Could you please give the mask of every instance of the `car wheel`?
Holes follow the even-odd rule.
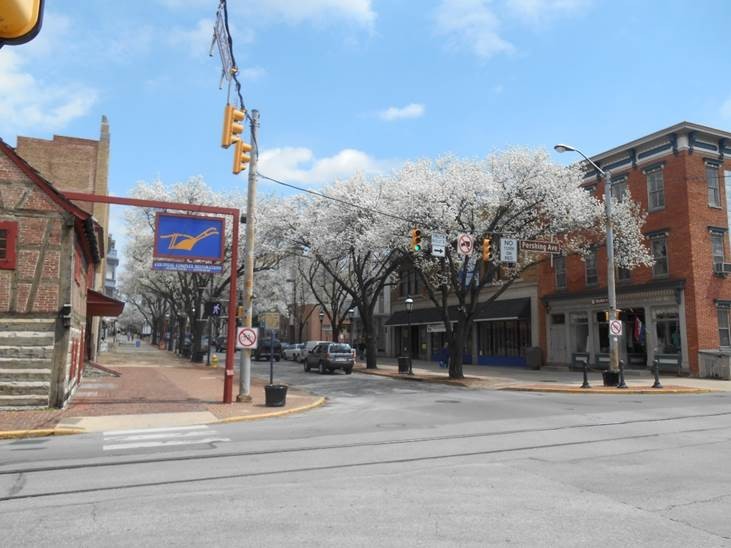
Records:
[[[319,373],[321,374],[325,374],[325,367],[323,362],[321,361],[319,364]]]
[[[350,375],[352,372],[352,367],[347,367],[349,368],[345,368],[344,371],[346,375]]]

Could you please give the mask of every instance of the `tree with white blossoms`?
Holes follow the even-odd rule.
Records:
[[[408,164],[393,178],[390,189],[392,208],[403,219],[394,235],[382,236],[382,244],[396,240],[423,283],[427,297],[438,310],[445,329],[449,352],[449,376],[461,379],[464,344],[478,314],[487,310],[528,269],[546,258],[542,255],[521,253],[516,264],[500,265],[497,251],[492,261],[483,264],[480,247],[486,235],[492,235],[495,249],[500,235],[521,240],[552,240],[560,243],[564,253],[584,253],[601,242],[604,235],[604,216],[602,204],[581,187],[582,178],[579,166],[562,167],[552,163],[546,152],[514,149],[492,155],[483,160],[469,160],[447,157],[432,161],[426,160]],[[651,262],[640,231],[644,219],[637,205],[627,199],[615,207],[617,264],[630,268]],[[408,232],[413,227],[421,228],[426,240],[433,233],[446,234],[447,242],[444,258],[433,257],[429,252],[412,253],[408,246]],[[461,233],[475,237],[475,253],[468,257],[458,253],[455,243]]]
[[[368,180],[361,173],[347,180],[334,183],[321,191],[331,199],[319,197],[299,198],[290,201],[290,211],[282,221],[283,230],[288,231],[286,238],[295,250],[319,262],[321,266],[349,295],[362,320],[366,347],[367,368],[376,368],[376,334],[374,318],[375,307],[380,295],[389,285],[393,273],[398,267],[397,259],[403,252],[397,234],[397,220],[378,214],[376,210],[388,210],[393,197],[388,188],[389,180],[380,178]]]

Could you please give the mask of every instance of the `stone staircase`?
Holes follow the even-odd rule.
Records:
[[[0,410],[39,408],[48,407],[54,345],[55,319],[0,319]]]

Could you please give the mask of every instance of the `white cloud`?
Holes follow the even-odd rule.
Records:
[[[731,97],[729,97],[729,98],[725,100],[723,104],[721,106],[720,112],[722,117],[726,119],[731,119]]]
[[[323,184],[348,177],[358,172],[371,173],[381,173],[392,167],[390,162],[377,161],[363,152],[355,149],[344,149],[332,156],[318,159],[310,149],[302,147],[284,147],[280,148],[268,149],[259,155],[259,169],[262,174],[286,182],[295,182],[317,184]]]
[[[487,0],[442,0],[435,11],[436,33],[446,37],[448,47],[459,50],[465,49],[482,58],[486,59],[502,53],[510,53],[514,50],[514,46],[499,35],[499,21],[497,17],[489,7]]]
[[[423,104],[412,103],[403,107],[391,107],[379,113],[380,118],[387,121],[392,121],[401,119],[418,118],[424,115],[425,111],[425,108]]]
[[[525,23],[534,25],[545,23],[558,17],[575,15],[588,7],[592,0],[507,0],[507,6],[510,12],[516,17]]]
[[[266,70],[261,67],[250,67],[240,70],[240,75],[243,81],[253,81],[258,80],[262,78],[266,75]]]
[[[260,0],[253,6],[247,6],[247,11],[255,7],[263,13],[271,17],[281,18],[289,23],[296,24],[305,22],[328,23],[339,20],[349,21],[368,28],[372,27],[376,18],[376,14],[372,7],[372,0]]]
[[[176,47],[181,46],[185,47],[192,57],[201,57],[208,56],[213,36],[214,24],[214,20],[205,18],[199,20],[192,29],[173,28],[167,36],[169,44]]]
[[[5,47],[0,54],[0,134],[6,136],[22,133],[36,134],[40,132],[59,131],[75,119],[86,115],[97,101],[98,95],[97,90],[80,82],[46,81],[37,79],[29,69],[34,65],[31,61],[46,56],[57,55],[58,47],[69,39],[70,24],[68,19],[51,13],[45,17],[43,31],[26,47],[16,49]]]

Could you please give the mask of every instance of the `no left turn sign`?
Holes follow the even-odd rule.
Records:
[[[258,328],[241,327],[237,329],[236,348],[241,349],[256,349],[258,341]]]

